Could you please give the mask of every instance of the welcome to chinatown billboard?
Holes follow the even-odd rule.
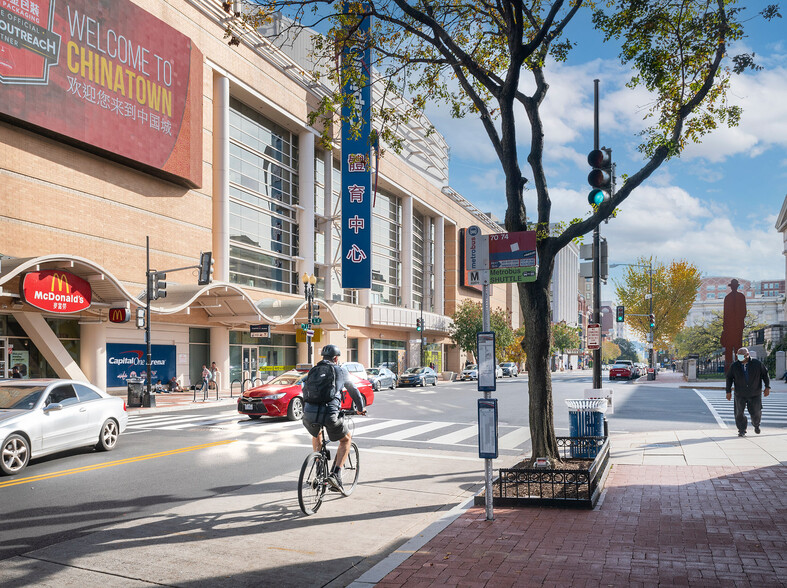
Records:
[[[0,114],[3,118],[48,134],[54,134],[86,149],[192,187],[201,187],[202,138],[202,56],[190,39],[127,0],[0,0]]]

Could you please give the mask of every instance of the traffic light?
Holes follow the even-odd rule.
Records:
[[[145,319],[146,309],[142,308],[138,308],[136,311],[136,326],[139,330],[145,328]]]
[[[312,311],[312,323],[315,324],[321,324],[322,320],[320,316],[320,308],[318,304],[313,304]]]
[[[416,321],[416,329],[418,332],[422,331],[422,321],[419,317]]]
[[[651,329],[654,329],[655,327],[655,316],[654,314],[650,314],[649,317],[649,325]]]
[[[152,271],[149,276],[150,298],[152,300],[156,300],[160,298],[165,298],[167,295],[166,289],[167,285],[166,280],[166,273]]]
[[[625,318],[625,311],[624,306],[620,305],[616,307],[616,322],[620,323],[624,322]]]
[[[588,176],[588,183],[594,188],[589,192],[588,199],[590,205],[597,206],[608,200],[610,196],[612,177],[612,170],[611,149],[602,148],[591,151],[588,155],[587,160],[592,169]]]
[[[211,283],[214,269],[213,267],[214,261],[212,258],[212,252],[202,252],[200,255],[200,260],[198,274],[198,285],[206,285]]]

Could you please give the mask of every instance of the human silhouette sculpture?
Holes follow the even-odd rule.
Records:
[[[733,355],[738,348],[742,347],[742,339],[746,314],[746,300],[745,296],[742,292],[738,292],[739,283],[736,279],[732,279],[729,285],[732,291],[725,296],[723,308],[723,327],[720,342],[725,349],[725,373],[727,373],[733,361]]]

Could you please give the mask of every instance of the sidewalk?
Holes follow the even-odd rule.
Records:
[[[487,521],[484,507],[472,507],[445,523],[441,532],[406,543],[386,561],[399,563],[386,569],[384,561],[351,585],[357,588],[376,585],[382,588],[457,586],[557,586],[787,586],[787,429],[763,429],[762,434],[739,438],[734,427],[727,429],[694,430],[612,435],[612,465],[600,504],[592,511],[549,508],[494,508],[494,521]],[[723,382],[682,382],[682,375],[662,371],[654,382],[641,380],[637,384],[724,388]],[[787,393],[787,384],[778,380],[772,382],[772,394]]]
[[[216,390],[211,390],[208,400],[204,400],[204,394],[197,389],[196,396],[192,390],[173,393],[161,393],[155,394],[156,407],[128,407],[129,414],[138,414],[154,412],[164,412],[172,410],[181,410],[185,408],[202,408],[208,406],[232,405],[237,403],[238,395],[236,390],[234,398],[230,398],[229,392],[224,392],[219,395],[219,399],[216,401]]]

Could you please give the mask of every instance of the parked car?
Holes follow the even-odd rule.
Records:
[[[0,470],[7,475],[17,474],[25,468],[31,459],[75,448],[94,446],[99,450],[108,451],[115,448],[120,434],[126,429],[128,421],[127,407],[123,398],[113,397],[90,384],[78,381],[61,379],[51,380],[43,379],[13,380],[0,381]]]
[[[359,378],[364,380],[368,380],[368,375],[365,368],[361,363],[357,362],[346,362],[342,364],[342,365],[349,373]]]
[[[633,364],[630,360],[618,360],[609,370],[609,380],[624,379],[634,379],[636,373]]]
[[[518,369],[516,363],[512,362],[504,362],[499,365],[502,369],[503,376],[516,377],[518,376]]]
[[[263,416],[280,417],[286,417],[290,420],[294,421],[302,419],[304,406],[302,395],[302,384],[307,372],[303,371],[291,370],[272,379],[268,383],[245,390],[238,400],[237,408],[239,413],[247,415],[252,419],[257,420]],[[372,405],[374,399],[374,391],[370,382],[354,376],[351,372],[350,376],[364,399],[364,406]],[[342,408],[350,408],[352,404],[351,396],[345,393],[342,403]]]
[[[462,381],[467,380],[478,380],[478,366],[474,364],[470,364],[459,374],[458,380]]]
[[[437,381],[437,373],[432,369],[428,367],[413,367],[408,369],[399,377],[398,386],[424,386],[428,384],[435,386]]]
[[[378,368],[368,368],[366,372],[369,380],[373,386],[375,391],[379,391],[383,388],[395,389],[397,382],[397,377],[392,371],[384,367]]]
[[[496,378],[502,378],[503,376],[503,370],[501,366],[500,365],[496,365],[495,370],[495,374]]]

